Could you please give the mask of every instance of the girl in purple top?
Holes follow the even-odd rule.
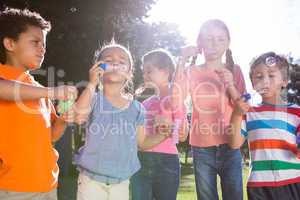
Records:
[[[165,140],[161,143],[148,150],[139,151],[139,157],[141,164],[141,169],[131,178],[132,192],[132,200],[150,200],[154,199],[163,200],[175,200],[179,186],[180,172],[180,167],[177,148],[176,147],[177,140],[184,141],[187,135],[187,131],[185,131],[185,121],[179,125],[182,127],[176,127],[174,121],[174,114],[171,105],[170,85],[175,67],[171,54],[165,50],[159,49],[147,53],[142,59],[143,63],[142,67],[144,76],[145,87],[150,87],[156,89],[156,95],[151,96],[143,102],[146,112],[145,116],[146,134],[149,135],[154,135],[159,134],[160,131],[166,131],[171,133],[171,137]],[[185,119],[185,116],[181,116],[180,119]],[[184,111],[181,115],[185,115]],[[164,124],[164,128],[160,125]],[[178,118],[178,112],[176,116]]]

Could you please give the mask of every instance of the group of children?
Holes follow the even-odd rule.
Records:
[[[133,74],[133,61],[130,52],[121,45],[114,43],[105,46],[97,51],[94,64],[89,71],[89,80],[85,89],[77,99],[77,89],[72,86],[44,87],[37,83],[28,72],[41,66],[45,52],[46,36],[51,27],[50,23],[42,18],[39,14],[31,11],[8,8],[0,13],[0,119],[2,130],[0,136],[0,199],[10,200],[41,199],[57,199],[56,191],[59,170],[57,164],[58,155],[52,145],[63,133],[68,122],[85,123],[86,131],[85,143],[74,159],[79,171],[77,200],[94,200],[103,199],[112,200],[129,199],[129,195],[134,200],[171,200],[176,198],[180,180],[180,166],[176,144],[187,139],[188,131],[192,148],[197,197],[201,200],[218,200],[217,175],[220,176],[223,200],[243,200],[242,167],[242,157],[239,149],[247,138],[252,161],[247,188],[248,199],[253,200],[276,199],[300,199],[300,163],[296,140],[296,136],[300,131],[300,107],[286,102],[282,92],[288,82],[288,62],[284,57],[270,52],[255,58],[250,67],[250,77],[253,87],[262,97],[262,104],[251,105],[242,97],[246,93],[244,79],[240,67],[233,62],[232,53],[229,48],[230,34],[226,25],[220,20],[209,20],[201,26],[196,45],[183,48],[177,65],[170,53],[161,49],[150,51],[142,57],[142,65],[145,88],[150,87],[155,89],[155,93],[141,103],[134,99],[128,90]],[[72,108],[58,116],[50,100],[67,100],[76,99]],[[187,96],[191,97],[193,112],[189,131],[184,102]],[[188,60],[196,59],[200,54],[205,58],[204,64],[198,65]],[[226,62],[222,59],[225,54]]]

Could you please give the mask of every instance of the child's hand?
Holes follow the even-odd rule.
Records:
[[[234,107],[233,115],[237,115],[241,116],[245,114],[250,108],[250,105],[242,99],[238,99],[235,103],[235,109]]]
[[[179,128],[178,134],[179,138],[178,138],[180,142],[184,142],[187,138],[189,132],[188,129],[188,123],[187,121],[182,124],[181,125],[180,130]]]
[[[170,137],[172,133],[172,122],[165,117],[161,116],[157,116],[155,119],[154,126],[155,133],[163,135],[166,137]]]
[[[63,113],[60,117],[62,120],[68,123],[72,123],[75,122],[75,115],[76,117],[75,113],[74,108],[73,106],[72,108],[68,110],[69,111]]]
[[[100,67],[98,66],[104,62],[100,61],[98,62],[94,65],[93,65],[89,71],[89,83],[96,87],[99,83],[100,81],[100,77],[102,77],[104,73],[104,70]]]
[[[195,46],[186,46],[181,49],[181,53],[182,59],[186,62],[189,58],[193,56],[197,56],[198,53],[199,55],[199,51],[197,47]]]
[[[63,85],[64,86],[60,86],[53,88],[51,88],[50,93],[50,95],[49,95],[51,99],[62,100],[76,99],[78,94],[77,88],[73,86],[69,86]]]
[[[220,68],[222,69],[216,69],[215,72],[217,73],[221,80],[224,84],[226,89],[232,87],[234,87],[234,83],[233,76],[230,70],[229,70],[225,68]]]
[[[76,114],[75,121],[76,123],[80,125],[84,123],[88,120],[89,116],[89,113],[83,113],[85,114],[77,115]]]
[[[155,127],[155,131],[157,134],[164,135],[166,137],[170,137],[172,134],[172,127],[171,125],[162,123],[163,124],[157,124],[153,127]]]
[[[76,115],[75,118],[75,122],[80,125],[88,121],[91,110],[90,108],[86,108],[88,109],[80,110],[75,110]]]

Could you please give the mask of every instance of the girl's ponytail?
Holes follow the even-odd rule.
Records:
[[[233,74],[234,65],[234,61],[232,55],[232,51],[228,48],[226,51],[226,66]]]

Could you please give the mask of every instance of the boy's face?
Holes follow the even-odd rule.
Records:
[[[44,59],[44,55],[46,51],[45,48],[46,48],[45,44],[46,40],[46,33],[42,31],[42,29],[38,27],[32,26],[28,26],[25,32],[21,33],[16,41],[13,41],[13,47],[11,51],[12,60],[15,62],[14,64],[24,68],[27,70],[32,70],[36,69],[40,67]]]
[[[261,63],[254,67],[251,78],[252,84],[254,89],[259,93],[260,93],[263,99],[267,99],[274,98],[274,100],[278,99],[279,96],[280,98],[281,90],[281,89],[287,85],[287,81],[283,79],[282,73],[281,72],[277,66],[273,66],[271,67]]]

